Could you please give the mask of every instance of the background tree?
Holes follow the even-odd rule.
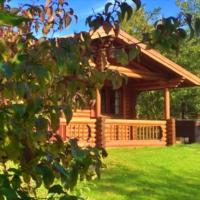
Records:
[[[198,34],[191,39],[187,39],[179,43],[178,49],[179,53],[177,54],[172,48],[168,48],[168,46],[159,43],[154,47],[167,57],[179,64],[198,76],[200,76],[199,60],[200,50],[199,39]],[[195,118],[200,111],[200,92],[199,88],[192,88],[186,89],[172,90],[172,116],[179,118],[185,117],[186,118]],[[147,13],[144,7],[139,11],[140,15],[133,15],[130,21],[122,24],[122,28],[126,31],[140,39],[143,39],[142,34],[149,33],[155,30],[155,24],[159,17],[159,8],[151,12],[153,13]],[[151,91],[141,93],[138,99],[138,117],[142,118],[153,119],[162,119],[163,103],[163,91]],[[182,1],[178,0],[177,4],[180,8],[182,13],[186,13],[192,16],[192,24],[195,24],[195,18],[198,18],[200,14],[199,5],[200,5],[200,1]],[[187,29],[187,33],[191,30]]]
[[[194,118],[198,117],[198,113],[200,113],[200,89],[198,88],[192,88],[188,89],[174,90],[172,93],[172,115],[179,118]],[[200,68],[198,64],[200,61],[199,53],[200,53],[200,43],[199,33],[196,31],[194,31],[195,37],[186,40],[182,43],[180,45],[180,51],[177,56],[171,51],[164,51],[162,48],[162,53],[174,61],[183,66],[188,70],[197,75],[198,76],[200,76]],[[191,21],[194,27],[198,30],[199,19],[200,13],[200,1],[198,0],[187,1],[177,0],[177,5],[181,10],[182,13],[188,13],[186,14],[192,16]]]
[[[148,12],[145,10],[145,6],[143,5],[138,11],[134,11],[129,21],[123,22],[121,26],[126,32],[132,35],[133,35],[140,40],[143,40],[144,38],[144,34],[152,32],[154,29],[153,23],[155,23],[159,18],[160,12],[160,8],[156,8],[152,11]]]
[[[189,89],[184,89],[177,91],[175,90],[172,94],[173,103],[172,106],[173,115],[177,117],[191,118],[195,118],[199,116],[197,116],[200,112],[200,89],[198,88],[193,88]],[[200,63],[200,56],[199,58],[200,52],[200,40],[198,32],[195,37],[189,40],[186,40],[182,45],[181,43],[180,52],[181,53],[176,56],[170,52],[169,51],[166,55],[171,59],[183,66],[190,71],[198,76],[200,76],[200,68],[198,63]],[[200,14],[200,2],[199,0],[195,0],[187,1],[177,0],[177,4],[184,13],[187,13],[193,16],[192,19],[193,24],[197,23],[195,25],[197,28],[199,21],[197,20],[195,23],[195,19],[200,19],[199,18]]]

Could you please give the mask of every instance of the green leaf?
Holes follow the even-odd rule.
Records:
[[[41,116],[40,116],[36,119],[35,123],[37,131],[43,131],[47,130],[48,126],[48,120],[45,118]]]
[[[110,6],[114,5],[110,2],[108,2],[105,6],[105,13],[108,13]]]
[[[19,176],[21,174],[19,169],[14,168],[10,168],[6,171],[11,172]]]
[[[3,60],[4,62],[8,61],[10,56],[9,53],[9,49],[7,45],[5,40],[2,38],[0,38],[0,60],[4,59]],[[2,62],[1,65],[1,69],[3,65],[3,64]]]
[[[3,10],[1,10],[0,15],[0,25],[4,25],[17,26],[21,25],[24,21],[25,22],[29,21],[29,19],[19,16],[16,15],[5,11]]]
[[[29,90],[28,85],[26,83],[22,82],[17,82],[16,85],[16,91],[17,95],[23,98],[28,96]]]
[[[43,179],[45,187],[48,188],[52,185],[54,181],[54,177],[52,172],[49,170],[50,171],[45,171],[45,174],[43,175]]]
[[[9,180],[7,176],[6,175],[0,174],[0,188],[3,187],[9,188],[10,186]]]
[[[117,48],[116,53],[117,62],[125,66],[128,64],[128,56],[125,50],[123,49],[118,49]]]
[[[21,198],[19,199],[28,200],[33,200],[33,198],[29,197],[29,193],[27,191],[23,191],[19,190],[18,193],[18,194]]]
[[[4,4],[5,0],[0,0],[0,6]]]
[[[79,198],[75,196],[71,196],[66,194],[65,196],[60,197],[60,199],[58,200],[84,200],[81,198]]]
[[[54,109],[52,109],[50,114],[51,126],[52,129],[54,133],[55,132],[58,130],[60,123],[60,112],[59,114],[58,110]]]
[[[22,174],[23,180],[26,184],[29,184],[31,179],[30,175],[26,173],[24,173]]]
[[[52,27],[52,22],[51,24],[47,24],[43,27],[42,32],[44,35],[47,35]]]
[[[128,55],[129,61],[131,61],[135,59],[138,55],[139,53],[139,49],[135,46],[134,46],[129,50]]]
[[[70,188],[71,190],[77,185],[79,172],[78,170],[78,166],[76,165],[75,167],[74,165],[71,171],[70,176],[71,177],[70,180],[69,185],[70,183]]]
[[[196,18],[195,21],[195,31],[197,36],[200,36],[200,18]]]
[[[181,39],[185,39],[187,37],[187,33],[184,29],[180,28],[178,30],[177,28],[177,33],[180,38]]]
[[[141,5],[141,0],[131,0],[135,3],[137,10],[140,9]]]
[[[32,175],[32,178],[35,182],[36,186],[35,184],[35,189],[39,188],[42,184],[42,177],[41,177],[39,172],[38,174],[36,169],[36,173],[35,171]]]
[[[13,74],[13,70],[12,70],[11,66],[10,66],[6,64],[0,63],[0,69],[4,74],[6,78],[11,78]]]
[[[6,197],[7,199],[8,200],[18,200],[18,198],[16,192],[10,188],[7,188],[3,187],[1,188],[0,189],[0,194]]]
[[[20,116],[21,117],[25,114],[26,110],[26,105],[20,104],[13,104],[12,107],[17,116]]]
[[[46,166],[40,166],[41,172],[43,176],[43,181],[46,188],[48,188],[53,184],[55,176],[54,178],[54,175],[52,169]]]
[[[49,187],[48,193],[51,194],[49,193],[60,194],[65,193],[61,185],[56,185],[52,186],[50,189]]]
[[[127,21],[131,18],[133,11],[132,7],[127,3],[126,2],[122,2],[120,6],[121,13],[120,18],[120,20],[123,21],[124,20],[126,15],[127,15]]]
[[[64,23],[66,28],[69,26],[72,20],[71,16],[68,14],[67,13],[64,17]]]
[[[14,175],[11,181],[12,186],[14,190],[16,190],[20,187],[21,181],[18,175]]]
[[[73,116],[73,114],[72,107],[68,105],[69,106],[65,106],[63,110],[63,111],[65,115],[65,117],[68,123],[69,123]]]
[[[194,35],[195,31],[192,25],[192,20],[193,16],[189,13],[186,13],[185,16],[185,20],[190,30],[190,37],[191,39]]]
[[[51,79],[51,75],[47,69],[46,70],[45,66],[39,65],[35,65],[33,68],[33,70],[36,76],[38,81],[39,81],[40,85],[47,84],[49,83]]]
[[[4,196],[0,194],[0,200],[5,200]]]
[[[127,21],[130,19],[133,13],[133,10],[131,6],[127,6],[126,11],[127,9],[126,13],[127,11]]]
[[[68,175],[64,167],[57,163],[54,163],[53,165],[58,172],[63,175],[66,176]]]
[[[112,25],[108,22],[104,22],[103,24],[103,28],[106,34],[107,34],[111,31],[112,27]]]

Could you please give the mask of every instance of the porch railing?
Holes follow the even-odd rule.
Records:
[[[156,121],[138,120],[134,120],[112,119],[103,119],[102,118],[104,127],[103,128],[102,141],[102,145],[105,146],[132,146],[153,145],[165,145],[166,143],[166,127],[167,125],[166,121]]]
[[[75,138],[79,140],[79,144],[84,145],[96,146],[96,119],[82,118],[73,118],[69,124],[67,125],[66,121],[65,119],[61,119],[60,127],[59,129],[59,133],[64,140]]]
[[[138,120],[113,119],[103,118],[96,119],[84,118],[73,118],[71,122],[67,125],[65,120],[61,120],[59,132],[63,139],[67,140],[71,138],[76,138],[79,140],[79,144],[83,145],[87,145],[103,147],[109,147],[132,146],[162,146],[166,145],[167,141],[167,121],[160,121]]]

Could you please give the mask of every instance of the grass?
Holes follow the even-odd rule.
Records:
[[[107,168],[103,170],[101,180],[94,181],[94,183],[90,185],[90,191],[84,191],[84,196],[88,197],[92,200],[200,200],[200,144],[195,144],[193,145],[182,145],[174,147],[159,148],[155,148],[127,149],[129,148],[121,149],[112,149],[108,150],[109,156],[106,160]]]

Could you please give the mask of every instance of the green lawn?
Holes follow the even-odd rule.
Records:
[[[103,170],[101,181],[95,181],[94,184],[90,184],[90,191],[84,191],[85,196],[87,196],[92,200],[200,200],[200,145],[196,144],[194,145],[183,145],[175,147],[158,148],[124,149],[112,149],[108,150],[109,156],[106,160],[107,168]]]

